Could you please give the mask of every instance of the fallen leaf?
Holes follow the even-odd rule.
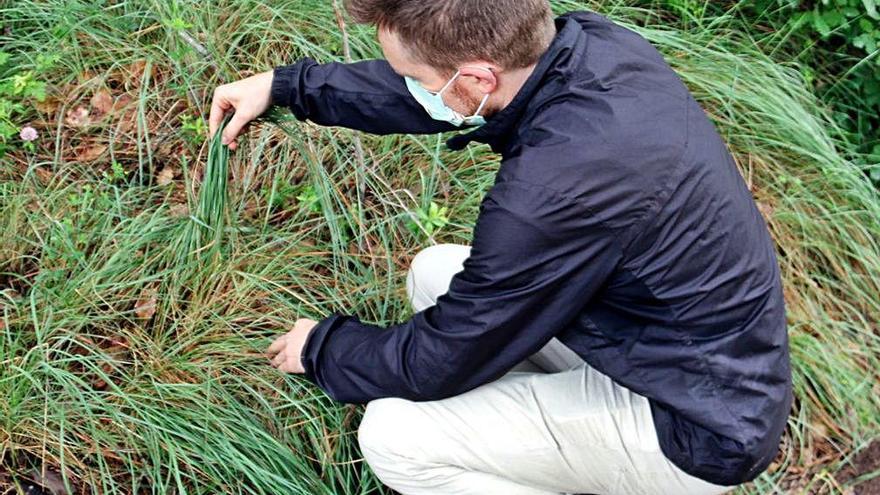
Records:
[[[155,289],[144,289],[135,305],[135,313],[138,318],[149,320],[155,314],[157,301]]]
[[[53,176],[52,172],[48,170],[41,167],[35,167],[35,172],[40,183],[45,186],[49,184]]]
[[[78,74],[78,80],[80,84],[85,83],[97,78],[96,73],[90,70],[85,70]]]
[[[109,146],[101,144],[88,144],[78,147],[75,151],[75,159],[79,162],[90,162],[94,161],[104,154]]]
[[[134,129],[137,124],[137,117],[138,113],[137,106],[132,104],[134,100],[130,95],[122,94],[116,100],[113,110],[114,112],[121,111],[121,114],[117,114],[120,122],[119,127],[120,132],[128,132]]]
[[[69,126],[74,127],[81,128],[89,125],[91,121],[88,110],[81,106],[80,106],[68,111],[66,115],[65,121]]]
[[[105,89],[101,89],[94,94],[90,101],[92,108],[100,115],[106,114],[112,111],[114,104],[114,100],[109,91]]]
[[[128,94],[123,94],[115,99],[113,106],[111,110],[114,111],[125,107],[134,101],[134,98]]]
[[[135,88],[139,88],[141,83],[142,78],[146,67],[146,60],[139,60],[132,63],[128,66],[128,78],[132,87]]]
[[[44,475],[37,469],[33,469],[34,474],[33,479],[39,485],[50,490],[53,495],[66,495],[70,493],[66,488],[61,474],[56,471],[47,468]]]
[[[189,210],[187,204],[173,204],[170,209],[170,214],[175,217],[184,217],[189,215]]]
[[[173,168],[169,166],[165,166],[159,173],[157,176],[157,183],[161,186],[165,186],[171,183],[174,177],[175,173]]]
[[[35,108],[40,112],[49,115],[51,115],[55,113],[60,105],[59,99],[50,96],[46,98],[42,101],[35,101],[34,104]]]

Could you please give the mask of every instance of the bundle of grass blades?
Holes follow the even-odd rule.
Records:
[[[228,116],[223,122],[209,144],[208,157],[199,191],[198,203],[194,214],[190,216],[191,221],[184,232],[184,244],[187,248],[187,256],[190,260],[195,259],[202,259],[211,260],[223,254],[224,230],[228,223],[228,174],[229,148],[221,142],[223,130],[229,120]]]

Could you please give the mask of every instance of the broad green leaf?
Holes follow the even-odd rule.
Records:
[[[863,3],[867,11],[869,17],[875,19],[880,20],[880,14],[878,14],[877,8],[875,0],[862,0]]]

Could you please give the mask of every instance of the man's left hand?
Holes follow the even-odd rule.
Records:
[[[276,339],[268,348],[267,356],[271,361],[271,365],[283,372],[292,373],[304,373],[304,369],[300,358],[304,344],[309,333],[318,322],[310,319],[302,318],[297,320],[292,330]]]

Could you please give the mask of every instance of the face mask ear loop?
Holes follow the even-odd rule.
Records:
[[[473,115],[474,117],[479,116],[480,112],[484,107],[487,102],[490,95],[491,94],[487,93],[482,100],[478,108]]]
[[[454,81],[458,76],[460,74],[460,70],[457,70],[455,74],[452,77],[435,95],[439,95],[443,93]]]
[[[481,111],[487,102],[490,95],[489,93],[485,94],[485,95],[478,108],[472,116],[473,117],[479,116],[480,111]],[[466,66],[468,67],[480,69],[484,70],[492,74],[495,74],[492,70],[484,67],[476,66]]]

